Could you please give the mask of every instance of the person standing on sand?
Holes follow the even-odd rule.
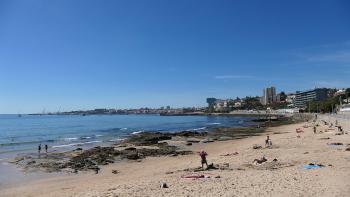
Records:
[[[314,126],[313,129],[314,134],[316,134],[316,126]]]
[[[201,151],[199,154],[201,158],[201,162],[202,168],[204,168],[203,164],[207,164],[206,165],[208,169],[208,164],[206,158],[207,154],[208,155],[205,151]]]
[[[41,148],[41,144],[39,144],[38,149],[38,153],[40,158]]]
[[[270,138],[269,137],[268,135],[265,141],[265,147],[269,147],[272,146],[272,142]]]
[[[49,145],[45,144],[45,152],[48,153],[48,146]]]

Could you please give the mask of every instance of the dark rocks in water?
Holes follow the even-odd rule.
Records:
[[[144,146],[155,145],[159,143],[159,141],[170,140],[174,137],[203,137],[208,135],[208,133],[206,132],[185,131],[180,132],[176,133],[170,133],[150,132],[145,132],[130,136],[131,137],[122,142],[122,144],[128,143],[131,144],[138,146]],[[187,141],[192,143],[196,143],[198,141]]]
[[[172,134],[174,136],[189,137],[196,137],[205,136],[209,133],[205,132],[201,132],[191,131],[183,131],[181,132],[180,132]]]
[[[125,148],[124,150],[129,151],[134,151],[138,150],[134,147],[127,147],[129,148]]]
[[[131,136],[122,143],[129,143],[138,146],[146,146],[158,144],[159,141],[167,140],[171,140],[172,138],[171,134],[167,134],[158,132],[143,132],[145,133],[141,133]]]
[[[140,157],[138,153],[136,152],[131,152],[127,154],[126,153],[125,158],[132,160],[136,160],[140,159]]]

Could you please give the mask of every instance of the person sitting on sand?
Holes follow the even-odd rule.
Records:
[[[261,164],[267,161],[267,160],[264,156],[260,159],[254,159],[253,163],[260,164]]]
[[[201,164],[203,169],[203,164],[207,164],[206,165],[208,169],[208,164],[206,158],[207,154],[208,155],[205,151],[201,151],[199,154],[201,158]]]
[[[265,146],[268,147],[272,146],[272,142],[270,138],[269,137],[268,135],[265,141]]]

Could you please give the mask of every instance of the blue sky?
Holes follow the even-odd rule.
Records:
[[[62,0],[43,1],[31,0],[1,0],[0,5],[0,113],[18,113],[41,112],[44,108],[48,111],[84,109],[99,107],[125,108],[146,106],[155,107],[170,105],[175,107],[188,106],[204,106],[206,97],[226,98],[261,95],[263,87],[273,85],[277,87],[277,91],[289,92],[317,87],[350,87],[350,2],[334,0],[324,1],[254,1],[158,0],[137,1],[131,0],[116,1]]]

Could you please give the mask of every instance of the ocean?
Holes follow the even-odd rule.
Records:
[[[91,147],[111,143],[115,143],[133,134],[146,131],[173,132],[186,131],[208,131],[213,128],[220,127],[239,127],[252,125],[252,117],[224,116],[170,116],[148,115],[89,115],[85,116],[71,115],[23,115],[20,117],[17,115],[0,115],[0,159],[4,159],[15,154],[32,152],[36,152],[39,144],[45,145],[49,145],[49,151],[60,151],[80,147]]]

